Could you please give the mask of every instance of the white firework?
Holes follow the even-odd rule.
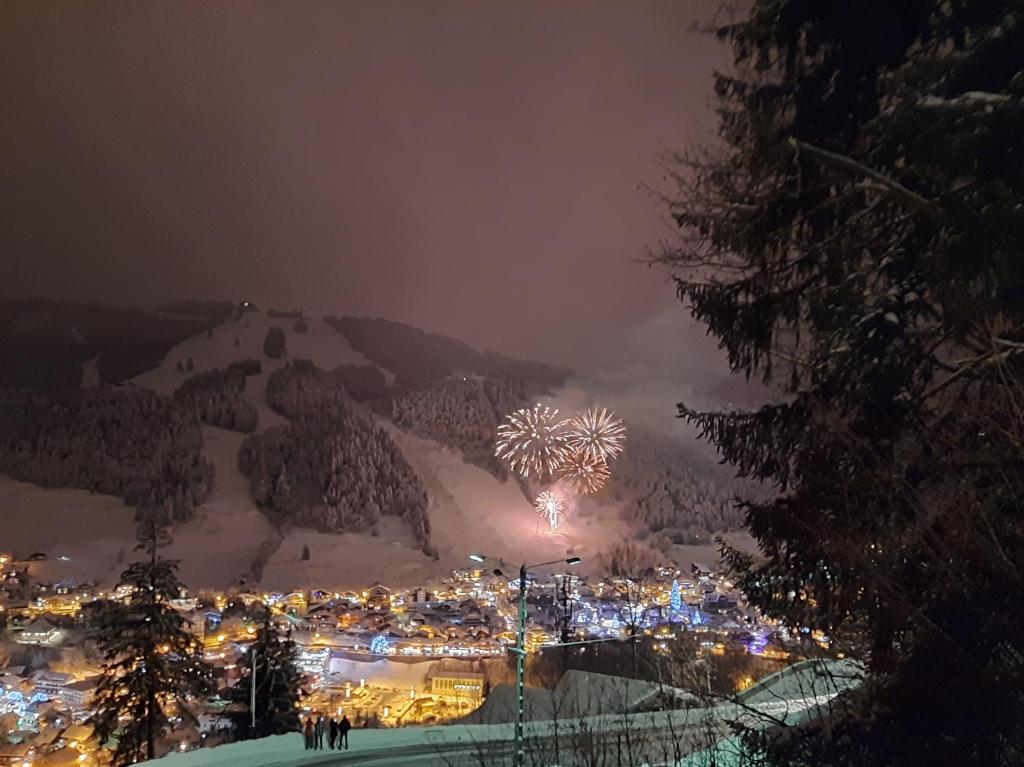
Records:
[[[616,418],[613,413],[604,408],[592,408],[576,415],[570,422],[566,431],[568,447],[572,450],[600,458],[607,462],[619,455],[623,451],[626,431],[622,421]]]
[[[538,404],[533,407],[518,410],[506,416],[503,422],[498,426],[495,455],[499,458],[508,462],[512,469],[525,477],[534,476],[539,479],[555,473],[570,453],[566,443],[565,427],[568,421],[558,419],[558,410]]]
[[[555,530],[558,526],[561,516],[564,511],[564,505],[558,494],[552,491],[545,491],[540,493],[534,501],[534,505],[538,512],[546,518],[549,524],[551,530]]]

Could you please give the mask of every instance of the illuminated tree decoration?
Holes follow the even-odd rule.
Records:
[[[554,474],[570,454],[566,443],[565,426],[569,421],[558,419],[558,410],[538,404],[531,408],[520,409],[506,416],[503,422],[498,426],[495,455],[509,464],[513,470],[525,477],[533,476],[539,478]]]
[[[373,637],[370,644],[370,652],[375,655],[386,655],[390,654],[391,648],[391,643],[389,638],[386,635],[380,634]]]
[[[672,583],[670,595],[670,608],[673,613],[677,613],[680,611],[682,604],[681,590],[678,580],[674,579]]]

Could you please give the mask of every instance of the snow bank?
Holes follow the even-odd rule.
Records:
[[[32,577],[43,582],[56,582],[67,579],[108,584],[116,582],[122,568],[118,561],[132,556],[136,538],[133,510],[117,498],[74,489],[38,487],[0,475],[0,509],[4,509],[4,522],[0,542],[0,550],[24,557],[35,552],[46,553],[49,560],[31,563],[30,572]]]

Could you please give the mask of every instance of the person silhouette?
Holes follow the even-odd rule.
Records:
[[[340,748],[343,742],[345,750],[347,750],[349,746],[348,736],[349,730],[353,728],[346,714],[342,719],[338,726],[339,732],[338,747]]]
[[[305,719],[303,729],[305,744],[305,749],[312,749],[314,746],[314,728],[312,715]]]
[[[331,717],[328,723],[328,743],[331,750],[335,749],[337,744],[339,731],[339,725],[335,718]]]

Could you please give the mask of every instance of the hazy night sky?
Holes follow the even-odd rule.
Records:
[[[9,2],[0,5],[0,211],[0,295],[146,303],[175,298],[251,299],[264,306],[392,317],[518,356],[573,363],[590,359],[601,339],[629,339],[636,328],[664,326],[668,307],[683,327],[687,320],[663,274],[628,261],[666,233],[659,212],[638,184],[660,180],[655,161],[660,145],[679,147],[711,130],[711,72],[728,61],[728,51],[711,37],[686,31],[692,20],[709,18],[719,0],[644,3],[495,3]]]

